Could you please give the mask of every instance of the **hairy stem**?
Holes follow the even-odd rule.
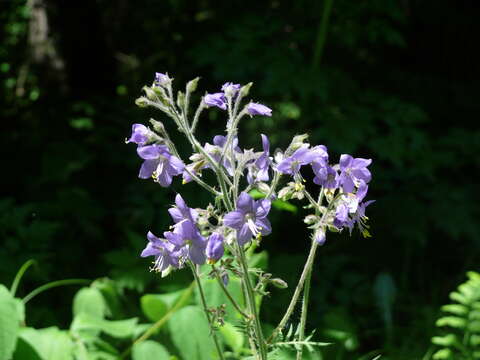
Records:
[[[238,244],[238,260],[242,268],[242,279],[245,285],[246,297],[247,302],[251,316],[253,316],[254,325],[256,338],[257,338],[257,344],[260,355],[260,360],[267,360],[267,353],[266,344],[261,327],[260,321],[258,316],[253,289],[249,275],[247,260],[243,248]]]
[[[225,286],[222,279],[221,278],[219,273],[216,268],[212,265],[213,270],[214,269],[217,281],[222,290],[235,308],[242,316],[248,319],[250,316],[245,313],[237,302],[233,297]]]
[[[189,262],[191,267],[191,269],[198,287],[201,299],[202,304],[204,309],[204,312],[207,318],[211,332],[215,345],[217,351],[220,359],[224,360],[223,352],[215,332],[214,327],[212,323],[210,315],[206,301],[205,296],[197,270],[196,266],[193,263]]]
[[[301,314],[299,333],[298,337],[298,341],[301,342],[305,339],[305,330],[308,311],[309,296],[311,279],[312,268],[311,267],[307,273],[305,281],[303,293],[303,298]],[[303,346],[300,346],[297,352],[297,360],[301,360],[303,352]]]
[[[299,281],[296,287],[293,295],[285,314],[278,325],[267,340],[267,342],[271,342],[284,327],[292,314],[299,297],[308,274],[310,272],[313,265],[316,251],[318,244],[316,241],[312,241],[312,243],[308,257],[304,267]]]

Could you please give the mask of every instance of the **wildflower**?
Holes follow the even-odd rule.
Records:
[[[264,105],[263,104],[250,102],[247,106],[247,111],[251,116],[256,115],[271,116],[272,109]]]
[[[132,127],[132,134],[130,138],[125,142],[128,143],[132,142],[142,146],[149,142],[149,141],[153,134],[147,127],[141,124],[133,124]]]
[[[271,225],[267,217],[271,206],[271,202],[265,199],[256,201],[248,194],[246,192],[242,192],[238,198],[236,210],[229,212],[224,216],[223,223],[227,226],[236,230],[237,230],[237,240],[240,245],[243,245],[252,239],[253,236],[258,237],[261,235],[267,235],[271,233]]]
[[[371,164],[372,160],[371,159],[355,158],[351,156],[346,154],[342,154],[339,163],[341,172],[339,177],[339,181],[342,186],[344,192],[350,193],[353,192],[355,185],[359,185],[360,182],[368,183],[371,178],[371,174],[367,167]]]
[[[251,184],[256,181],[269,181],[269,176],[268,171],[270,167],[271,161],[269,154],[269,147],[270,149],[269,141],[267,136],[261,133],[262,140],[263,152],[252,165],[250,165],[248,169],[247,180],[249,184]]]
[[[147,245],[141,254],[141,257],[155,256],[154,265],[152,269],[158,272],[161,272],[165,270],[170,266],[177,268],[180,267],[179,259],[180,257],[181,251],[178,250],[174,244],[165,239],[161,239],[155,236],[153,233],[149,231],[147,237],[149,241]]]
[[[168,209],[168,211],[175,223],[178,224],[184,221],[189,221],[193,224],[195,224],[198,217],[198,212],[195,210],[188,207],[180,194],[177,194],[175,198],[175,207]]]
[[[209,236],[206,251],[207,261],[209,264],[213,264],[220,259],[223,255],[224,254],[223,237],[222,235],[216,232],[214,232]]]
[[[172,183],[172,176],[181,174],[184,168],[183,162],[175,156],[171,155],[166,145],[162,145],[152,144],[154,145],[141,146],[137,148],[137,152],[140,157],[145,160],[142,165],[138,176],[143,179],[147,179],[152,176],[162,187],[167,187]]]
[[[163,233],[167,238],[182,244],[187,247],[188,256],[192,262],[196,264],[201,265],[205,263],[205,257],[206,241],[204,237],[200,233],[196,225],[190,221],[184,221],[177,224],[173,232],[169,232]]]
[[[318,154],[310,150],[307,145],[304,145],[298,149],[289,157],[283,159],[277,166],[277,170],[282,173],[287,174],[293,175],[297,174],[300,170],[301,166],[309,164],[318,156]]]
[[[204,103],[208,106],[214,106],[218,107],[223,110],[226,110],[227,106],[226,99],[224,93],[220,92],[221,93],[217,93],[209,94],[205,95],[204,100],[203,98]]]
[[[312,164],[312,168],[315,175],[313,182],[324,187],[328,189],[334,189],[338,188],[339,180],[339,176],[337,172],[328,163],[321,161],[314,161]]]

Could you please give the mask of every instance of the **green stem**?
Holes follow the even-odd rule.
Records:
[[[198,123],[201,112],[203,111],[205,107],[203,103],[203,97],[201,101],[201,102],[196,111],[194,117],[190,130],[191,133],[194,134],[196,127]]]
[[[243,311],[239,305],[232,296],[228,290],[225,286],[221,278],[219,273],[216,268],[212,265],[213,270],[214,269],[217,281],[222,290],[235,308],[242,316],[248,319],[251,316],[249,316],[245,313]]]
[[[313,265],[316,251],[318,244],[316,241],[312,241],[312,243],[308,257],[304,267],[299,281],[296,287],[293,295],[285,314],[278,325],[267,340],[270,343],[284,327],[292,314],[295,306],[297,302],[308,274],[310,272]]]
[[[325,44],[328,27],[331,10],[332,8],[333,0],[324,0],[324,4],[323,9],[321,20],[319,24],[318,33],[315,45],[313,58],[312,61],[312,70],[318,67],[321,61]]]
[[[305,330],[307,317],[308,313],[309,293],[310,289],[311,279],[312,268],[310,268],[307,274],[305,281],[303,293],[303,300],[301,313],[300,326],[299,332],[298,341],[301,342],[305,339]],[[303,346],[299,346],[301,347],[297,351],[297,360],[302,360]]]
[[[11,287],[10,292],[12,296],[15,296],[15,294],[21,279],[28,268],[32,265],[36,263],[36,261],[32,259],[30,259],[24,263],[18,271],[12,283]]]
[[[91,280],[83,279],[66,279],[64,280],[54,281],[43,285],[34,290],[24,297],[22,301],[25,304],[31,300],[33,298],[43,292],[52,288],[67,285],[72,285],[87,284],[91,283]]]
[[[147,330],[143,335],[136,339],[130,347],[121,354],[120,359],[126,358],[130,353],[133,347],[134,346],[148,339],[167,322],[174,313],[188,302],[194,286],[196,281],[193,281],[189,286],[183,293],[182,295],[171,309],[160,319],[156,322],[149,328]]]
[[[244,281],[246,293],[246,298],[250,313],[253,317],[255,332],[257,339],[259,351],[261,360],[267,360],[267,353],[266,344],[261,327],[260,321],[258,316],[253,289],[250,278],[248,268],[246,257],[243,248],[238,244],[238,259],[242,268],[242,280]]]
[[[224,360],[224,356],[214,329],[206,301],[202,285],[201,286],[201,281],[198,275],[197,270],[194,264],[190,262],[191,269],[198,287],[201,299],[202,304],[204,309],[204,312],[207,318],[211,332],[215,345],[217,351],[221,360]]]

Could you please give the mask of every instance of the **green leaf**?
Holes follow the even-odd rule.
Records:
[[[164,316],[168,312],[169,306],[165,302],[162,295],[148,294],[141,297],[140,301],[142,310],[146,317],[150,320],[155,322]]]
[[[66,331],[61,330],[56,327],[50,327],[44,329],[22,328],[19,334],[20,338],[32,348],[36,353],[42,360],[66,360],[73,359],[74,344]],[[22,359],[18,353],[14,359]]]
[[[436,322],[436,326],[449,326],[454,328],[463,329],[465,328],[466,324],[466,320],[462,318],[453,316],[446,316],[448,317],[443,317],[438,319]]]
[[[218,359],[213,339],[211,335],[206,316],[200,308],[196,306],[187,306],[174,313],[168,324],[172,339],[177,348],[184,359],[193,360],[209,360]]]
[[[105,300],[102,294],[99,289],[92,287],[84,287],[77,292],[74,298],[73,303],[73,315],[75,316],[81,313],[85,313],[97,318],[104,318],[107,311],[107,308]]]
[[[461,316],[466,314],[468,313],[468,309],[466,306],[458,304],[449,304],[441,307],[441,309],[442,311],[452,313],[452,314]]]
[[[268,265],[268,252],[266,251],[261,251],[261,252],[253,254],[248,258],[248,262],[249,268],[259,268],[264,270],[267,269]]]
[[[289,202],[281,200],[276,200],[272,202],[272,206],[277,209],[280,210],[287,211],[296,214],[298,210],[298,207]]]
[[[17,343],[14,354],[13,355],[13,360],[43,360],[33,346],[21,337],[19,337]],[[81,358],[77,359],[80,360],[84,360]]]
[[[17,302],[4,285],[0,285],[0,360],[6,360],[10,359],[15,348],[19,329],[20,317]]]
[[[225,324],[220,328],[220,332],[224,339],[226,344],[237,354],[239,354],[243,347],[244,343],[244,334],[237,328],[229,322],[225,322]]]
[[[451,346],[457,343],[457,339],[455,335],[453,334],[447,334],[449,335],[441,336],[436,336],[432,338],[432,343],[436,345],[448,347],[449,346]]]
[[[154,341],[147,340],[140,343],[134,345],[132,351],[132,359],[135,360],[170,360],[170,355],[164,346]]]
[[[438,350],[438,351],[434,353],[432,358],[436,360],[438,359],[440,360],[447,359],[451,359],[452,357],[452,352],[450,349],[446,348],[444,349]]]
[[[92,331],[101,331],[111,336],[119,338],[127,338],[132,336],[137,322],[137,318],[128,319],[124,320],[112,321],[98,318],[86,313],[81,313],[75,317],[71,325],[71,331],[80,335],[85,334],[91,334]]]

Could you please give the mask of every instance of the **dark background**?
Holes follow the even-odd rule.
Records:
[[[330,235],[319,253],[314,271],[309,329],[317,328],[317,339],[328,340],[332,329],[342,330],[348,336],[333,349],[348,359],[378,349],[396,359],[417,359],[427,352],[440,306],[448,301],[448,293],[464,278],[466,270],[479,270],[479,208],[478,183],[480,144],[478,86],[480,79],[479,14],[474,1],[421,0],[227,1],[128,1],[85,0],[80,2],[44,0],[1,0],[0,5],[0,97],[2,164],[0,211],[0,282],[9,283],[23,262],[33,257],[39,263],[22,284],[23,293],[45,282],[70,277],[91,279],[108,276],[121,283],[133,310],[141,293],[155,290],[159,280],[148,271],[149,262],[138,257],[149,229],[159,234],[170,225],[166,211],[178,190],[195,206],[205,206],[209,199],[194,184],[182,185],[178,179],[169,190],[137,178],[140,162],[132,144],[123,144],[133,123],[146,123],[151,116],[164,121],[173,134],[175,129],[161,114],[134,106],[143,85],[152,83],[154,71],[170,73],[178,89],[195,76],[202,76],[199,93],[217,91],[223,82],[255,83],[250,97],[273,108],[273,118],[256,117],[243,123],[240,146],[260,148],[260,133],[268,133],[273,147],[285,148],[293,134],[309,132],[311,144],[326,144],[334,160],[342,153],[373,159],[369,198],[378,200],[368,210],[373,238],[364,239],[358,234]],[[278,211],[271,216],[275,232],[262,242],[270,256],[270,271],[293,284],[298,277],[309,245],[300,206],[298,216]],[[29,318],[34,327],[69,323],[72,288],[60,288],[32,302]],[[224,129],[224,114],[214,109],[201,118],[199,136],[203,143]],[[274,292],[261,309],[267,323],[276,323],[292,289]],[[188,145],[179,137],[183,154],[188,156]],[[175,282],[189,274],[177,273]]]

